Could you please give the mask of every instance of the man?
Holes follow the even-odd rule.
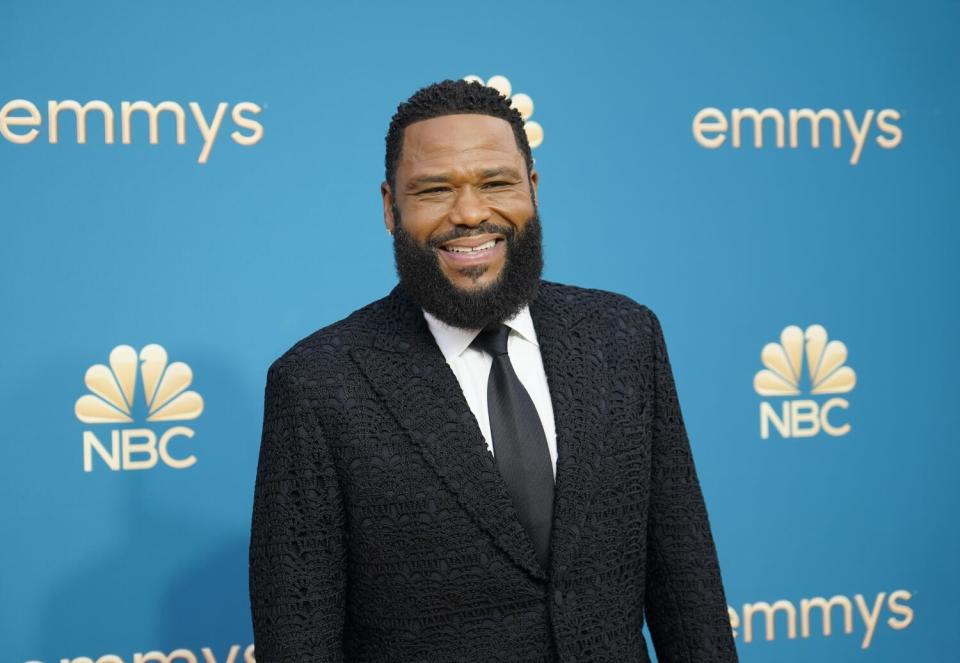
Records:
[[[398,108],[387,135],[386,180],[381,187],[386,228],[392,233],[400,284],[386,297],[303,339],[269,367],[250,550],[251,596],[258,662],[275,661],[649,661],[642,633],[645,613],[661,663],[736,661],[715,549],[682,420],[660,325],[651,311],[620,295],[543,282],[537,183],[521,117],[498,92],[477,83],[446,81],[420,90]]]

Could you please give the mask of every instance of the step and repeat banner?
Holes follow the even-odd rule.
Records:
[[[390,237],[383,231],[380,195],[386,127],[398,103],[430,81],[472,76],[511,97],[526,119],[540,180],[547,279],[618,291],[652,307],[663,323],[723,569],[732,629],[743,661],[948,661],[960,650],[957,506],[960,462],[953,416],[958,390],[960,139],[956,2],[763,3],[651,2],[320,3],[305,2],[19,3],[4,7],[0,59],[0,238],[3,459],[0,463],[0,660],[13,663],[254,662],[247,590],[247,546],[267,368],[290,344],[388,292],[395,282]]]

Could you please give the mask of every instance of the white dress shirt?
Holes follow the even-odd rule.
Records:
[[[469,330],[447,325],[424,310],[427,323],[444,357],[457,379],[467,402],[478,423],[489,450],[494,454],[487,401],[487,384],[493,358],[481,350],[469,346],[481,330]],[[504,322],[511,330],[508,339],[508,353],[515,372],[534,403],[545,434],[554,475],[556,471],[557,449],[554,415],[540,350],[529,308],[525,306],[515,317]]]

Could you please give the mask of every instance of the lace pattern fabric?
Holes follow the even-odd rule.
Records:
[[[250,546],[250,590],[258,661],[648,661],[641,630],[646,616],[660,662],[706,663],[736,661],[714,544],[682,419],[660,325],[652,312],[623,296],[544,282],[531,306],[555,412],[558,450],[551,568],[541,568],[472,414],[416,306],[399,290],[300,341],[271,366],[268,376]]]

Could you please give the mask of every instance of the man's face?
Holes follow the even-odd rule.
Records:
[[[402,287],[423,309],[450,325],[471,330],[509,319],[530,302],[537,292],[543,264],[540,225],[535,204],[537,172],[527,174],[524,161],[508,121],[485,115],[463,114],[444,116],[411,124],[405,130],[403,149],[395,174],[395,187],[382,183],[385,225],[394,235],[394,255]]]
[[[515,235],[523,232],[536,214],[535,204],[538,176],[535,170],[528,176],[524,159],[518,147],[510,124],[503,119],[481,114],[460,114],[437,117],[406,126],[400,159],[395,172],[395,185],[392,189],[386,181],[381,187],[386,227],[393,233],[396,228],[395,210],[401,214],[403,231],[422,248],[434,253],[438,269],[454,288],[464,293],[484,291],[497,283],[504,271],[508,256],[507,243]]]

